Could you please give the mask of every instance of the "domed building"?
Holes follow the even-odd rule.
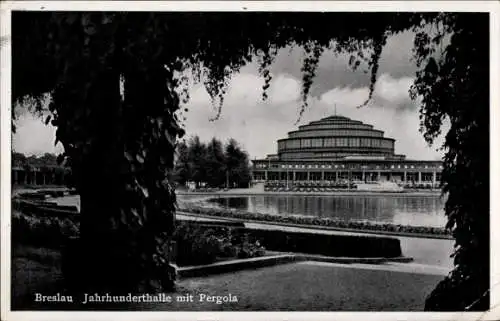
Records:
[[[439,182],[442,165],[440,161],[407,160],[405,155],[395,154],[395,138],[384,137],[384,132],[360,121],[336,115],[328,117],[300,126],[295,130],[288,133],[288,137],[278,140],[277,145],[277,155],[267,155],[267,159],[253,160],[253,177],[255,182],[286,182],[286,187],[298,182],[330,182],[347,181],[361,183],[386,182],[392,182],[405,185],[423,185],[435,188]]]

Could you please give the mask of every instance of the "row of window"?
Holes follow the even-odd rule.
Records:
[[[349,156],[379,156],[383,157],[385,156],[389,156],[389,153],[382,153],[378,151],[373,152],[364,152],[361,154],[354,154],[351,152],[332,152],[316,153],[308,152],[310,153],[304,152],[285,152],[280,154],[282,159],[286,160],[295,159],[318,158],[343,158]]]
[[[281,141],[278,142],[278,150],[292,149],[309,148],[338,147],[365,147],[393,149],[394,145],[394,142],[390,140],[379,139],[377,138],[343,137],[341,138],[323,138],[301,139],[293,139]]]
[[[346,153],[337,153],[333,152],[319,153],[315,153],[314,156],[317,157],[331,157],[333,158],[338,157],[357,156],[364,156],[362,157],[369,156],[379,156],[383,157],[385,156],[389,156],[389,154],[387,153],[383,153],[376,151],[378,152],[363,152],[362,154]]]
[[[299,126],[299,130],[308,129],[308,130],[313,129],[372,129],[373,127],[374,126],[363,124],[347,124],[349,125],[343,124],[318,124],[314,125],[309,125]]]
[[[358,124],[363,125],[363,123],[361,121],[348,119],[323,119],[321,120],[313,121],[309,123],[310,125],[323,124],[337,124],[350,125],[354,125]]]
[[[271,167],[269,168],[296,169],[320,169],[342,168],[346,168],[346,164],[271,164],[258,163],[254,167],[258,169]],[[379,169],[412,169],[421,168],[430,169],[435,167],[425,164],[427,165],[418,164],[420,165],[412,164],[407,164],[403,165],[399,164],[381,165],[374,165],[370,166],[366,165],[351,164],[348,168],[357,167],[355,168],[368,169],[372,168]],[[442,170],[442,165],[439,165],[438,168]]]
[[[311,137],[324,136],[354,136],[352,137],[360,136],[383,137],[383,132],[367,130],[358,130],[336,129],[326,129],[322,130],[318,130],[304,131],[294,132],[289,134],[289,138]]]

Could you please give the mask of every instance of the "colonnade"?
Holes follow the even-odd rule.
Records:
[[[42,169],[33,167],[28,169],[22,168],[13,168],[11,174],[12,185],[41,185],[39,186],[48,185],[65,185],[68,183],[70,172],[66,170],[44,169],[43,171]]]
[[[400,183],[413,183],[417,184],[430,183],[435,184],[439,182],[441,178],[441,173],[434,170],[426,171],[339,171],[298,171],[292,170],[288,171],[278,170],[254,170],[253,177],[255,181],[289,181],[293,182],[298,181],[338,181],[345,180],[363,182],[379,182],[388,181]]]

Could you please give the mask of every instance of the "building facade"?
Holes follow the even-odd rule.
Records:
[[[33,186],[56,185],[67,185],[71,180],[71,171],[68,167],[57,164],[57,159],[55,155],[49,154],[39,157],[32,156],[28,157],[22,154],[13,152],[12,154],[11,169],[11,184],[17,186]]]
[[[12,168],[11,175],[12,185],[22,185],[20,186],[38,185],[42,186],[47,185],[67,185],[69,181],[71,173],[69,169],[54,167],[17,166]]]
[[[305,183],[326,183],[353,182],[359,184],[369,184],[385,182],[391,182],[406,187],[437,188],[441,179],[442,161],[408,160],[405,155],[395,154],[395,139],[384,137],[384,132],[373,128],[374,126],[338,115],[324,118],[299,127],[298,130],[289,132],[287,138],[277,140],[277,154],[268,156],[264,159],[253,160],[253,182],[279,183],[284,184],[288,187]]]

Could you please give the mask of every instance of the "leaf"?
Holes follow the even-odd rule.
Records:
[[[65,158],[64,154],[58,154],[56,160],[59,165],[61,165],[62,164]]]
[[[76,13],[71,13],[71,12],[67,14],[65,18],[66,18],[66,23],[70,25],[74,24],[78,19],[78,14]]]
[[[125,158],[130,162],[134,159],[133,158],[131,154],[129,152],[125,151],[124,154]]]
[[[174,136],[170,134],[168,130],[166,130],[164,131],[165,137],[171,146],[175,146],[175,140],[176,140]]]
[[[351,55],[349,59],[349,65],[353,65],[353,64],[355,60],[356,59],[354,55]]]

